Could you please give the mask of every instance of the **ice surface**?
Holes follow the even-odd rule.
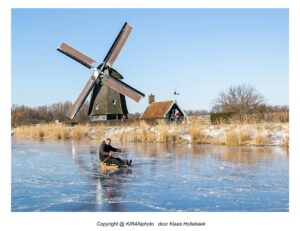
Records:
[[[289,211],[288,182],[288,167],[289,157],[287,152],[284,148],[276,147],[231,147],[210,145],[140,144],[128,143],[116,144],[116,146],[128,150],[128,154],[124,158],[133,159],[134,163],[130,169],[119,170],[102,173],[99,164],[97,151],[99,145],[95,143],[88,143],[32,141],[18,141],[12,140],[12,211],[163,211]]]

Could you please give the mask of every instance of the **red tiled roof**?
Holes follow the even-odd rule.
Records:
[[[174,102],[173,100],[169,100],[171,101],[154,102],[149,105],[144,112],[141,117],[141,119],[153,119],[164,118],[166,114]]]

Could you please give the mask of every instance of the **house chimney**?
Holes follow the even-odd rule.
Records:
[[[155,96],[151,94],[148,96],[148,101],[149,105],[154,102],[155,102]]]

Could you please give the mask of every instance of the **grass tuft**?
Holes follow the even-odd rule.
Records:
[[[285,138],[284,143],[284,147],[289,148],[289,136],[288,134]]]
[[[72,130],[72,139],[75,140],[81,140],[87,136],[88,132],[88,127],[86,126],[75,126]]]
[[[265,135],[259,135],[255,137],[254,144],[256,146],[263,146],[268,145],[269,141],[269,137]]]
[[[250,140],[251,140],[251,135],[249,131],[239,131],[241,132],[233,131],[230,131],[226,132],[225,140],[225,144],[228,145],[233,146],[248,145]]]

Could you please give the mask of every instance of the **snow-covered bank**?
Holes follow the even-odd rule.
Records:
[[[166,142],[170,141],[194,143],[211,143],[216,144],[239,145],[267,145],[288,146],[289,136],[289,124],[285,123],[283,124],[257,124],[213,125],[196,126],[186,125],[168,125],[146,126],[147,125],[136,127],[110,127],[106,129],[105,136],[113,138],[120,141],[148,142]]]
[[[11,135],[18,138],[51,139],[67,139],[80,140],[87,139],[100,140],[110,136],[115,141],[138,142],[167,142],[204,143],[234,145],[262,145],[289,146],[289,123],[283,123],[248,124],[233,124],[211,125],[202,125],[198,123],[176,125],[172,124],[160,123],[156,125],[150,125],[142,121],[140,124],[131,125],[127,124],[122,124],[118,126],[101,126],[93,124],[78,125],[71,127],[61,124],[45,124],[38,126],[23,126],[15,128]]]

